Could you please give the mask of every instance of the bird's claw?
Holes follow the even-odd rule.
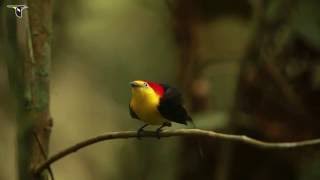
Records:
[[[137,133],[137,137],[140,141],[141,137],[141,134],[144,130],[145,127],[149,125],[147,124],[144,125],[140,128],[138,129]]]
[[[161,128],[158,128],[156,131],[156,135],[159,140],[161,138],[160,133],[162,131]]]
[[[169,122],[164,122],[156,131],[157,138],[160,139],[160,133],[162,130],[162,128],[166,126],[169,127],[171,126],[171,123]]]
[[[144,130],[143,129],[139,129],[137,132],[137,137],[140,141],[141,139],[141,134]]]

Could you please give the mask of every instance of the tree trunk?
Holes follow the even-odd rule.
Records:
[[[46,173],[36,176],[33,172],[38,165],[45,160],[48,153],[49,138],[52,125],[52,120],[50,116],[49,105],[49,76],[51,56],[51,31],[52,15],[51,11],[52,7],[51,0],[31,0],[27,2],[28,9],[24,10],[22,19],[16,18],[12,9],[7,9],[7,31],[9,47],[8,52],[12,56],[7,58],[7,62],[10,82],[12,90],[15,92],[17,109],[17,153],[19,180],[47,179]],[[11,1],[6,4],[14,4]]]

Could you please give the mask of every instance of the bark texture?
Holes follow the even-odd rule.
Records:
[[[50,115],[49,106],[50,99],[49,96],[49,80],[51,56],[51,44],[52,4],[51,0],[31,0],[33,1],[24,2],[29,8],[23,12],[23,17],[19,19],[15,17],[11,9],[7,10],[7,29],[9,47],[8,51],[12,52],[10,57],[7,60],[9,76],[11,87],[14,92],[16,97],[17,113],[17,149],[18,171],[20,180],[47,179],[46,173],[36,176],[34,172],[38,165],[44,161],[48,152],[49,139],[52,126],[52,120]]]

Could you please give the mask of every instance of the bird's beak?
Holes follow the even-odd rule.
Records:
[[[136,87],[140,87],[140,84],[134,81],[133,81],[129,83],[131,87],[134,87],[132,88]]]

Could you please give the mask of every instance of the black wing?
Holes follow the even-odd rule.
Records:
[[[160,84],[165,88],[165,92],[163,96],[161,97],[160,102],[158,109],[161,115],[165,118],[176,123],[187,124],[187,121],[191,121],[191,117],[189,116],[187,112],[182,105],[182,97],[179,91],[176,89],[167,85],[163,84]]]
[[[139,119],[139,117],[137,115],[132,109],[129,103],[129,111],[132,118]]]

